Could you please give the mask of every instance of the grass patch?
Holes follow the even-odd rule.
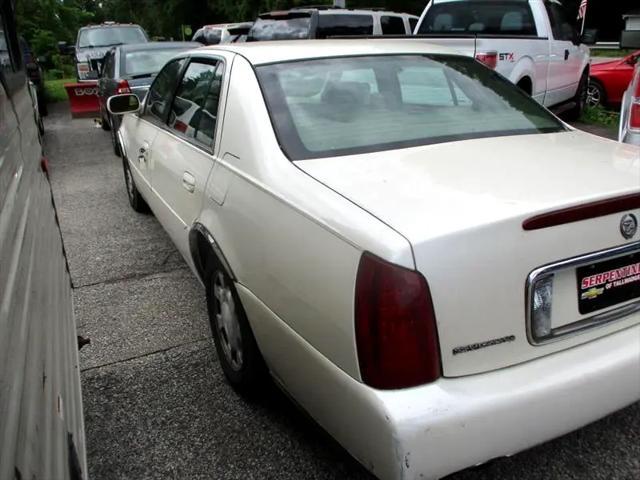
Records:
[[[590,49],[590,53],[592,57],[624,57],[634,52],[634,50],[624,49],[600,49],[602,50],[594,49]]]
[[[67,101],[68,97],[64,85],[66,83],[74,83],[76,79],[70,78],[54,80],[45,80],[45,89],[47,101],[52,103],[56,102]]]
[[[618,126],[620,114],[618,112],[607,110],[601,106],[595,107],[586,107],[580,119],[581,122],[612,128],[616,128]]]

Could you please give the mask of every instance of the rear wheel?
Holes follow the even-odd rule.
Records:
[[[205,276],[208,312],[214,341],[221,367],[228,381],[234,388],[242,393],[249,394],[256,392],[264,384],[267,377],[267,369],[254,337],[233,281],[216,258],[208,258],[209,262]]]
[[[124,157],[123,160],[123,164],[125,184],[130,205],[136,212],[143,213],[149,212],[149,208],[148,205],[137,189],[127,161]]]

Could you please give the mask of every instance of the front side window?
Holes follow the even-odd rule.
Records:
[[[571,17],[562,5],[553,1],[545,2],[545,5],[550,19],[553,35],[555,40],[566,41],[574,41],[577,37],[577,31],[572,22]]]
[[[373,35],[373,17],[370,15],[354,14],[319,14],[316,36],[318,38],[326,38],[334,36],[346,36],[369,35]]]
[[[141,43],[147,42],[147,38],[143,30],[139,27],[134,27],[128,26],[126,27],[94,27],[81,30],[79,34],[78,43],[78,48],[87,48],[111,46],[115,45]]]
[[[434,4],[430,7],[419,29],[419,34],[479,34],[513,36],[533,36],[538,34],[528,0],[471,0],[463,2],[453,1]]]
[[[447,55],[388,55],[319,59],[259,66],[257,73],[279,141],[288,157],[293,160],[364,153],[475,138],[564,131],[562,124],[537,103],[495,72],[466,57]]]
[[[380,18],[382,33],[384,35],[403,35],[406,33],[404,23],[402,17],[396,16],[383,16]]]
[[[170,102],[178,81],[178,77],[186,60],[184,58],[171,61],[160,71],[150,88],[146,98],[145,117],[151,120],[164,123],[169,112]]]
[[[414,33],[418,22],[418,18],[413,17],[409,17],[409,19],[408,19],[411,31],[410,33]]]
[[[223,63],[201,63],[194,60],[188,67],[179,86],[174,99],[169,117],[168,127],[193,140],[208,147],[213,146],[214,141],[218,107],[222,83]]]

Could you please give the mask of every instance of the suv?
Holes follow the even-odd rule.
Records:
[[[417,24],[419,17],[403,13],[398,13],[382,10],[371,9],[367,10],[345,9],[338,7],[325,7],[295,8],[285,11],[276,11],[260,14],[249,32],[248,41],[278,40],[293,39],[321,39],[337,36],[381,35],[410,35]]]
[[[77,77],[78,81],[94,81],[98,79],[102,61],[105,55],[111,47],[118,45],[144,43],[149,41],[148,35],[139,25],[131,24],[120,24],[113,22],[105,22],[99,25],[90,25],[79,29],[75,46],[69,46],[64,42],[59,42],[58,46],[61,53],[73,54],[75,58]]]
[[[228,43],[241,42],[245,40],[247,35],[251,28],[253,22],[244,22],[242,23],[219,24],[211,25],[206,25],[197,30],[192,37],[192,42],[198,42],[204,45],[214,45],[224,43]]]

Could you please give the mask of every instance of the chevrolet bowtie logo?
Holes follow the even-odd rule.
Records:
[[[604,288],[598,288],[594,287],[581,294],[581,298],[582,300],[589,299],[593,299],[597,297],[603,293],[604,292]]]

